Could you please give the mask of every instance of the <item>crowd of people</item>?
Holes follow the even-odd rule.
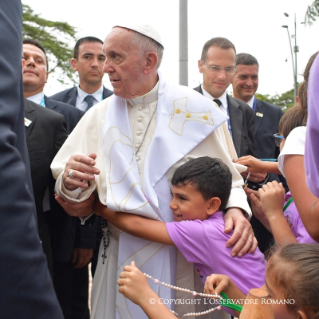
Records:
[[[21,4],[19,0],[3,0],[0,5],[1,46],[0,51],[0,157],[1,173],[0,224],[1,230],[0,307],[3,318],[101,319],[130,318],[173,318],[185,316],[221,319],[239,315],[250,289],[259,287],[267,293],[274,318],[319,318],[319,246],[319,222],[318,111],[319,59],[316,52],[310,57],[294,106],[284,113],[281,108],[257,98],[259,61],[249,53],[237,53],[234,44],[226,38],[216,37],[205,42],[198,64],[199,72],[203,74],[203,83],[194,89],[170,83],[160,71],[165,46],[156,30],[149,25],[133,22],[115,25],[104,41],[92,36],[77,39],[70,64],[79,77],[78,85],[48,97],[43,92],[49,77],[49,64],[45,46],[34,39],[22,39]],[[105,73],[109,76],[113,92],[104,87],[102,80]],[[91,303],[89,307],[89,263],[93,280]],[[229,306],[218,299],[220,294],[232,301]],[[232,84],[233,96],[228,95],[226,91]],[[220,302],[206,302],[209,297]]]

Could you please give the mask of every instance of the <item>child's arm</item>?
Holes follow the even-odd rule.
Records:
[[[124,271],[120,274],[120,278],[117,282],[119,286],[119,292],[136,304],[139,305],[150,319],[160,319],[164,318],[171,319],[176,319],[176,316],[167,308],[163,302],[159,302],[160,300],[159,296],[152,290],[148,283],[146,278],[138,268],[136,268],[135,263],[132,261],[130,266],[125,266]]]
[[[319,199],[311,193],[307,186],[306,181],[306,175],[304,167],[304,156],[298,155],[286,155],[284,163],[285,167],[285,173],[288,185],[302,221],[307,231],[312,238],[318,242],[319,242]]]
[[[297,243],[297,240],[291,230],[283,213],[283,207],[285,191],[282,184],[278,184],[277,180],[272,182],[268,183],[258,190],[263,210],[269,222],[269,224],[277,246],[281,247],[293,243]]]
[[[246,295],[242,292],[228,276],[224,275],[216,274],[212,274],[206,278],[204,289],[205,294],[206,293],[212,294],[216,294],[220,295],[223,291],[230,299],[235,300],[242,300],[246,299]],[[234,310],[235,313],[238,317],[240,313]]]
[[[252,156],[244,156],[234,161],[237,163],[248,167],[247,172],[260,173],[273,173],[281,175],[281,173],[278,168],[278,163],[276,162],[271,162],[261,161],[256,158]]]
[[[155,242],[175,246],[169,235],[166,227],[166,223],[160,221],[148,219],[137,215],[112,211],[98,201],[95,205],[94,210],[96,214],[101,216],[120,229],[134,236],[138,237]]]

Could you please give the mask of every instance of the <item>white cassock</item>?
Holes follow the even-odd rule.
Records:
[[[245,193],[242,188],[243,180],[232,161],[237,156],[226,125],[218,125],[227,119],[212,102],[190,89],[169,85],[160,77],[159,83],[148,93],[144,96],[128,100],[113,96],[101,102],[87,112],[62,147],[51,165],[53,175],[57,179],[56,188],[58,195],[68,200],[75,202],[87,199],[93,191],[97,189],[101,203],[118,210],[132,212],[168,222],[173,220],[169,207],[170,197],[169,183],[176,168],[194,157],[207,156],[220,158],[230,167],[233,178],[231,195],[226,207],[239,207],[250,213]],[[102,240],[92,291],[92,311],[91,318],[97,319],[132,318],[147,318],[142,310],[118,293],[116,282],[120,271],[133,260],[141,270],[164,282],[175,283],[176,257],[175,248],[142,240],[121,232],[112,225],[109,225],[110,237],[110,244],[106,251],[107,258],[103,261],[104,248]],[[63,188],[62,176],[65,165],[71,155],[80,154],[87,155],[91,153],[97,153],[96,166],[102,171],[88,189],[69,192]],[[194,273],[193,268],[178,252],[177,257],[177,286],[194,289]],[[164,299],[174,298],[174,291],[150,282],[151,287]],[[201,311],[203,305],[177,305],[174,310],[180,313]],[[193,299],[192,295],[181,296],[177,292],[174,299],[182,298]],[[170,93],[174,96],[170,103],[168,97]],[[140,147],[137,156],[133,153]],[[118,186],[127,183],[126,188]]]

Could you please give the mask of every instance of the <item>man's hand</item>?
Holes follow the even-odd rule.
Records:
[[[227,247],[234,246],[231,252],[231,256],[234,257],[238,254],[238,257],[242,257],[246,252],[251,253],[255,251],[258,243],[255,237],[251,226],[248,220],[244,216],[242,212],[239,208],[230,208],[224,217],[225,223],[225,228],[224,233],[230,233],[234,228],[234,231],[231,237],[227,243]]]
[[[249,178],[248,179],[250,181],[255,183],[259,183],[265,180],[267,176],[267,173],[251,173]],[[248,174],[247,172],[244,172],[241,174],[245,181],[247,178]]]
[[[75,248],[73,253],[72,262],[74,264],[74,268],[81,268],[88,264],[93,256],[93,249],[87,249],[79,248]]]
[[[100,174],[100,170],[94,167],[95,164],[96,154],[93,153],[88,156],[81,155],[77,155],[71,156],[69,160],[66,164],[62,179],[65,187],[69,190],[74,190],[79,187],[84,188],[88,188],[88,182],[94,180],[96,175]]]
[[[95,197],[94,194],[90,194],[92,195],[86,200],[82,202],[76,203],[70,203],[64,200],[56,194],[55,195],[55,199],[70,216],[77,217],[86,217],[91,215],[94,211],[93,209],[94,205],[94,201]]]

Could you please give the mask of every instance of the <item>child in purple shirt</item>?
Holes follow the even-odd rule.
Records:
[[[223,213],[230,194],[231,186],[231,173],[228,167],[218,159],[207,157],[202,157],[188,161],[177,169],[171,181],[173,198],[170,204],[175,222],[167,223],[148,219],[132,214],[113,212],[98,203],[95,208],[95,212],[97,212],[117,227],[132,235],[153,241],[169,245],[174,245],[179,249],[189,262],[193,263],[202,281],[205,282],[207,276],[213,273],[224,274],[230,276],[245,296],[251,288],[263,286],[266,266],[264,256],[258,249],[253,253],[233,258],[230,253],[231,248],[226,248],[226,244],[232,234],[224,234],[224,224]]]

